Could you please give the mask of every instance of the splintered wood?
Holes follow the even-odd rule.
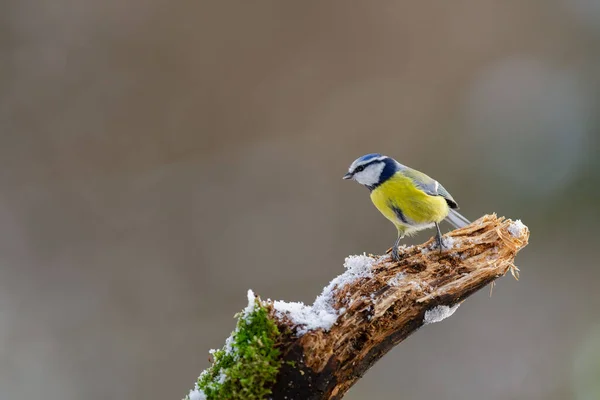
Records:
[[[509,272],[517,279],[519,271],[514,263],[515,255],[528,243],[529,231],[521,222],[487,215],[467,226],[444,235],[444,251],[440,253],[433,238],[421,245],[401,248],[400,262],[392,261],[389,255],[375,256],[371,276],[363,277],[336,289],[332,297],[332,307],[339,312],[339,317],[329,331],[318,329],[296,336],[293,324],[287,318],[278,319],[282,335],[280,347],[285,361],[273,390],[273,399],[305,400],[340,399],[352,385],[378,360],[393,347],[426,323],[436,322],[450,315],[469,296]]]

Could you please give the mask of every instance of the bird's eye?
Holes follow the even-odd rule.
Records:
[[[358,172],[360,172],[364,170],[365,168],[364,166],[360,166],[356,168],[355,173]]]

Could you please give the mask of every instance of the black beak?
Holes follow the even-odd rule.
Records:
[[[352,179],[353,175],[353,174],[349,172],[347,173],[343,176],[344,181],[345,180]]]

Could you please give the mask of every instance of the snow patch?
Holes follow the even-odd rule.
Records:
[[[397,273],[394,277],[389,280],[387,284],[390,286],[399,286],[401,279],[402,281],[405,275],[405,274],[401,272],[399,273]]]
[[[519,219],[510,224],[508,228],[509,233],[514,237],[519,238],[523,233],[526,228],[526,226],[524,225],[520,219]]]
[[[454,314],[454,313],[458,308],[460,304],[456,304],[452,306],[441,305],[443,306],[437,306],[425,312],[424,320],[424,324],[429,324],[439,322],[449,317]]]
[[[191,390],[188,396],[189,396],[189,400],[207,400],[206,394],[200,389],[193,389],[195,390]]]
[[[337,290],[361,278],[372,276],[371,267],[375,259],[364,254],[347,257],[344,264],[346,271],[332,280],[323,290],[321,294],[317,297],[312,307],[300,302],[294,302],[274,301],[273,306],[279,318],[288,317],[296,326],[296,331],[298,335],[303,335],[309,331],[321,328],[327,331],[334,325],[338,317],[345,312],[345,308],[338,310],[333,309],[333,298]]]
[[[226,339],[225,346],[225,354],[229,354],[233,353],[233,342],[234,344],[233,334]]]
[[[445,249],[449,250],[454,248],[457,243],[457,242],[453,237],[447,236],[449,237],[443,237],[443,239],[442,240],[444,249]]]
[[[256,305],[256,297],[251,289],[249,289],[247,293],[248,304],[244,310],[243,311],[243,317],[248,323],[248,318],[252,313],[255,309]]]

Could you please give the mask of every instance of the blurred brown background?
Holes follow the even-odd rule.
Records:
[[[531,244],[518,257],[522,280],[502,279],[490,300],[488,291],[472,297],[450,320],[424,328],[385,357],[349,392],[347,399],[454,399],[469,400],[552,399],[596,400],[600,398],[599,177],[600,2],[593,0],[381,2],[255,2],[6,0],[0,6],[0,399],[181,399],[208,363],[208,349],[220,347],[234,326],[233,314],[244,306],[247,287],[266,298],[311,301],[331,278],[341,272],[345,255],[386,250],[395,238],[395,230],[370,204],[366,190],[340,179],[351,161],[364,153],[383,152],[440,180],[458,200],[465,215],[473,219],[490,212],[522,219],[532,230]],[[425,241],[434,233],[425,231],[412,241]]]

